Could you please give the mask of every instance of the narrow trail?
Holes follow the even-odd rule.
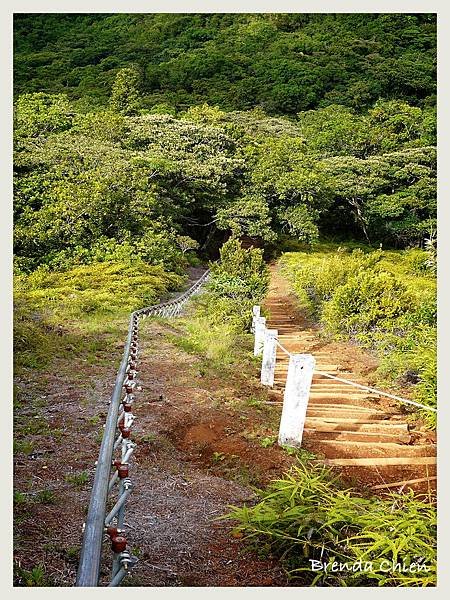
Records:
[[[158,322],[148,319],[141,324],[141,347],[139,383],[143,387],[136,410],[137,418],[134,434],[138,443],[132,465],[135,488],[127,506],[126,520],[134,553],[140,558],[125,585],[144,586],[288,586],[287,578],[277,560],[260,557],[246,549],[246,544],[232,533],[233,523],[219,518],[229,512],[229,505],[253,504],[257,499],[248,476],[251,468],[260,465],[264,475],[271,478],[288,468],[289,458],[277,448],[266,449],[242,438],[242,422],[238,416],[245,417],[247,425],[258,410],[252,407],[242,410],[234,407],[239,392],[231,379],[226,390],[222,380],[204,372],[202,359],[175,347],[170,340],[170,335],[178,335],[176,322]],[[240,390],[243,394],[250,393],[250,389]],[[255,377],[254,388],[260,387]],[[106,582],[108,574],[106,569],[103,573]]]
[[[409,486],[425,492],[435,488],[436,464],[435,434],[419,427],[413,428],[406,418],[407,410],[397,402],[371,394],[315,373],[313,378],[303,437],[303,446],[321,456],[324,463],[341,468],[343,475],[354,481],[363,482],[370,485],[394,483],[415,479],[419,480]],[[331,343],[322,338],[317,327],[310,323],[301,312],[285,278],[281,274],[278,265],[272,265],[269,293],[264,305],[268,313],[267,326],[278,330],[280,343],[290,352],[314,354],[316,361],[316,369],[365,385],[370,385],[370,377],[376,367],[376,360],[355,346],[342,343]],[[282,402],[289,357],[277,347],[277,358],[274,388],[270,394],[271,401]]]

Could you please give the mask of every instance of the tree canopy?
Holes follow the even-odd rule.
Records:
[[[423,14],[324,14],[312,15],[190,14],[32,15],[15,16],[15,81],[17,96],[14,108],[15,255],[18,269],[57,268],[120,256],[135,257],[179,271],[196,248],[213,255],[227,236],[249,236],[272,248],[284,234],[311,245],[320,235],[344,235],[399,247],[424,244],[436,222],[435,16]]]
[[[247,110],[259,105],[267,114],[290,114],[338,104],[360,110],[368,109],[378,99],[403,99],[413,106],[435,105],[436,85],[436,14],[156,14],[28,14],[15,15],[15,90],[17,94],[27,92],[67,93],[83,106],[107,105],[112,88],[120,95],[117,73],[130,80],[124,69],[138,70],[142,94],[141,107],[150,109],[161,104],[182,110],[205,101],[224,110]]]

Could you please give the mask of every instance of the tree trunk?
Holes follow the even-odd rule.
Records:
[[[351,199],[349,204],[355,208],[354,213],[357,223],[359,223],[363,231],[365,238],[370,245],[370,239],[368,235],[367,228],[367,222],[363,216],[359,202],[355,199]]]
[[[216,230],[216,226],[215,223],[213,223],[209,231],[205,240],[205,241],[200,248],[200,250],[204,250],[207,246],[211,240]]]

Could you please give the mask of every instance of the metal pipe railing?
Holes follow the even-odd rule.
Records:
[[[104,532],[104,518],[108,493],[108,487],[110,475],[113,450],[117,425],[117,418],[126,371],[132,338],[132,334],[135,318],[133,313],[130,319],[130,323],[122,361],[116,379],[99,454],[87,517],[85,525],[83,542],[76,582],[76,586],[96,586],[99,578],[101,554]]]
[[[84,525],[83,540],[76,582],[78,587],[98,586],[103,541],[106,532],[110,537],[114,554],[113,561],[112,578],[108,586],[117,586],[137,561],[126,549],[127,543],[123,529],[125,504],[132,490],[132,483],[128,476],[128,460],[131,456],[135,446],[129,440],[131,426],[134,420],[131,410],[134,399],[133,392],[136,386],[135,382],[138,353],[138,326],[140,317],[153,316],[175,316],[179,314],[187,300],[197,293],[209,276],[209,269],[188,290],[176,298],[167,302],[139,309],[131,314],[125,347],[111,399],[99,453],[86,521]],[[119,496],[112,510],[106,515],[108,495],[120,478]],[[121,448],[121,460],[113,462],[113,452]],[[114,465],[117,469],[111,478],[111,470]],[[121,403],[124,409],[118,414]],[[121,399],[125,389],[125,397]]]

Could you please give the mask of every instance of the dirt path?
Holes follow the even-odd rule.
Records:
[[[413,479],[426,479],[410,486],[428,492],[429,486],[435,489],[436,461],[435,435],[419,427],[413,429],[406,417],[407,409],[395,401],[373,395],[315,373],[313,379],[304,432],[304,447],[322,456],[326,464],[341,467],[345,476],[360,483],[377,484],[400,482]],[[319,329],[309,322],[298,308],[295,297],[291,294],[286,280],[280,273],[278,265],[272,265],[270,290],[264,306],[269,312],[267,327],[278,329],[280,342],[288,351],[314,354],[316,361],[316,369],[369,386],[378,362],[353,344],[331,343],[321,337]],[[287,373],[288,356],[278,348],[274,390],[270,395],[274,402],[281,402]]]
[[[231,522],[216,519],[229,511],[229,505],[252,503],[257,499],[249,484],[259,484],[282,472],[290,463],[290,458],[276,448],[265,449],[242,436],[242,425],[264,418],[252,407],[240,406],[241,401],[251,395],[252,385],[238,389],[232,380],[225,389],[223,381],[214,380],[214,373],[205,373],[202,361],[176,348],[166,339],[172,324],[146,320],[141,324],[140,337],[141,347],[139,379],[142,391],[138,393],[136,403],[137,420],[132,432],[138,445],[132,464],[134,489],[126,514],[130,543],[140,559],[127,585],[144,586],[255,586],[286,585],[286,578],[277,562],[269,559],[259,559],[254,552],[248,552],[240,539],[233,537]],[[173,335],[178,333],[174,322]]]

